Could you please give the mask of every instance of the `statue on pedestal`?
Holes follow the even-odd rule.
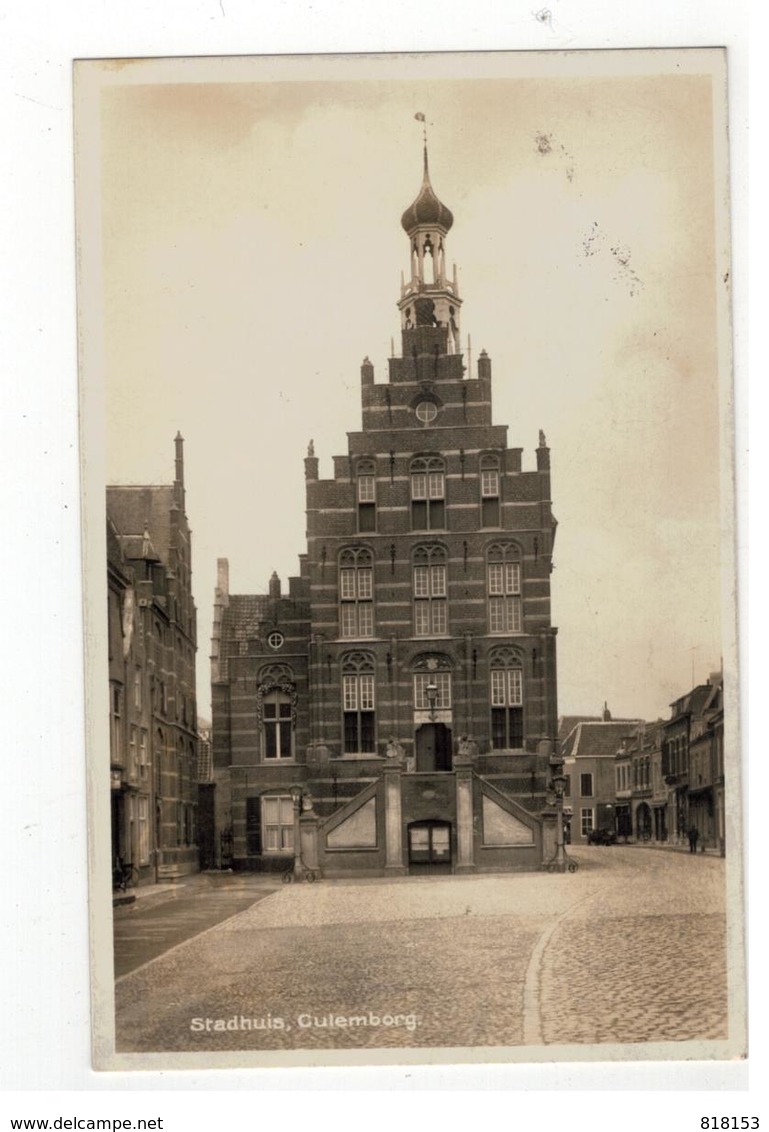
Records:
[[[402,765],[404,760],[404,749],[401,743],[392,735],[387,743],[386,754],[387,758],[392,760],[398,765]]]

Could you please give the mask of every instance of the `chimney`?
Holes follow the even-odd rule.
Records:
[[[175,447],[175,469],[174,492],[174,502],[183,512],[184,508],[184,471],[183,448],[184,442],[180,432],[178,430],[174,441]]]
[[[374,385],[374,367],[367,355],[366,355],[361,366],[361,383],[363,386]]]
[[[229,564],[227,558],[217,558],[216,600],[224,599],[221,604],[227,604],[227,600],[229,596]]]
[[[537,471],[548,471],[550,468],[550,450],[546,442],[544,431],[539,429],[539,442],[536,451]]]
[[[271,599],[279,599],[281,596],[281,581],[276,571],[273,571],[269,583],[269,595]]]
[[[602,716],[603,722],[609,722],[612,718],[611,713],[608,708],[607,702],[605,700]]]

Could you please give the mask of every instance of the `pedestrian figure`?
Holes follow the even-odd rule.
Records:
[[[697,843],[699,835],[698,829],[692,825],[688,832],[688,836],[690,852],[696,854]]]

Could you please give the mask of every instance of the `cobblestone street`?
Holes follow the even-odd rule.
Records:
[[[581,866],[577,875],[530,874],[335,882],[284,887],[231,918],[118,980],[116,991],[118,1052],[393,1048],[666,1041],[727,1038],[724,860],[622,846],[575,850]]]

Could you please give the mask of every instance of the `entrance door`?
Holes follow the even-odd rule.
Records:
[[[450,729],[443,723],[428,723],[420,727],[416,734],[416,771],[450,771],[452,767],[452,759],[451,750],[452,734]]]
[[[451,856],[450,823],[436,820],[413,823],[408,828],[409,871],[415,874],[451,872]]]

